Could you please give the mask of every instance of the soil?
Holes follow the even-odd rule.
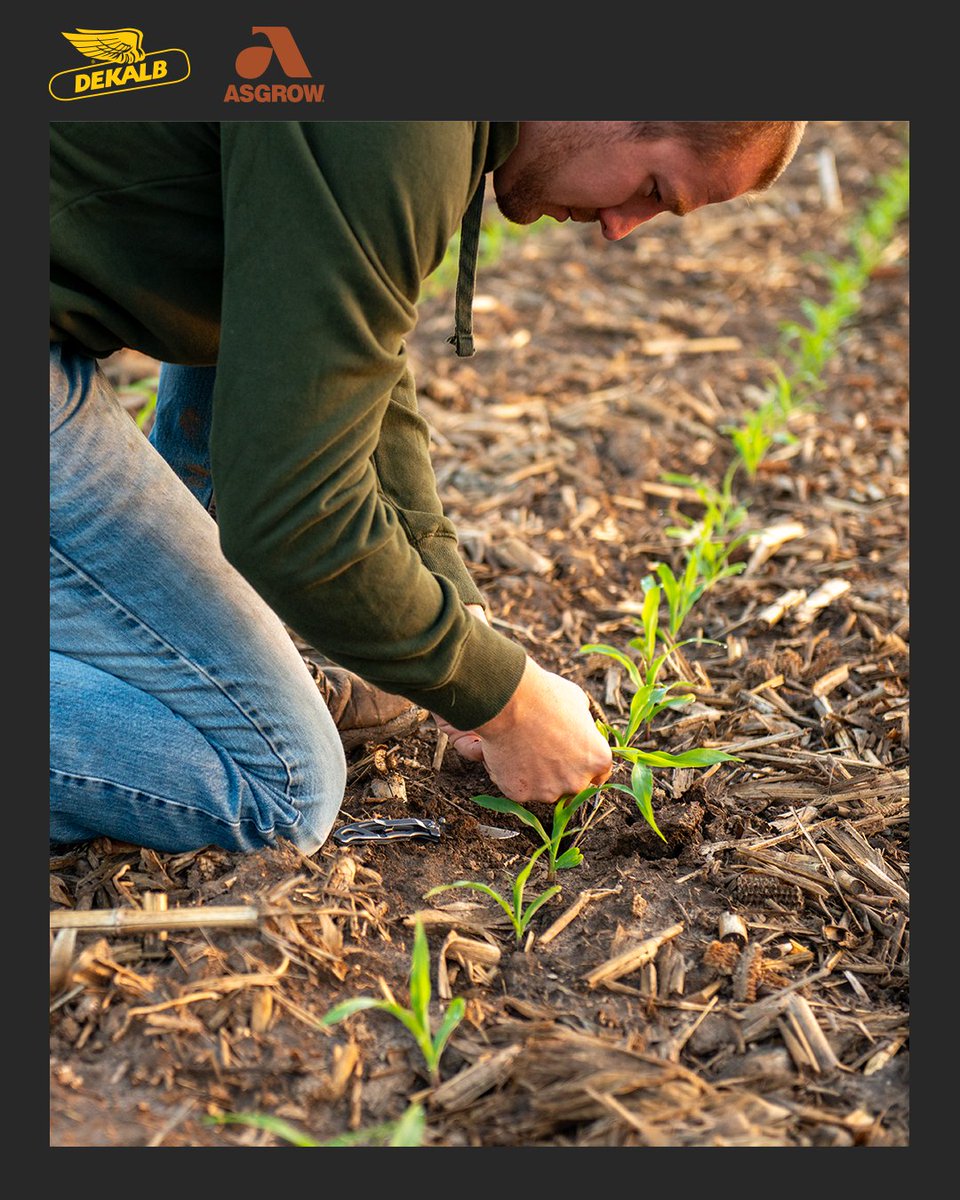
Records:
[[[609,792],[578,838],[584,862],[557,875],[561,890],[538,911],[518,944],[502,909],[477,889],[423,896],[433,886],[471,879],[507,894],[538,839],[513,816],[481,810],[470,797],[493,790],[482,768],[458,758],[429,720],[404,740],[353,750],[341,821],[410,815],[440,822],[440,840],[325,846],[308,860],[289,845],[245,856],[210,848],[177,856],[101,839],[50,858],[51,913],[200,909],[203,925],[143,933],[127,928],[51,933],[50,1138],[51,1146],[286,1146],[275,1131],[216,1119],[233,1113],[277,1116],[319,1143],[395,1121],[416,1101],[426,1113],[422,1145],[455,1147],[630,1146],[904,1147],[909,1141],[909,996],[908,233],[903,221],[823,377],[818,412],[799,414],[752,480],[735,477],[752,537],[734,556],[750,565],[702,595],[683,633],[713,641],[685,647],[666,677],[692,680],[695,702],[657,717],[645,747],[677,752],[702,745],[733,749],[741,760],[706,769],[656,770],[653,801],[661,842],[625,793]],[[682,563],[682,545],[668,530],[702,511],[689,487],[662,479],[670,471],[719,484],[732,455],[727,428],[743,422],[778,361],[780,322],[802,320],[801,301],[829,299],[824,260],[847,255],[850,224],[876,195],[876,181],[908,153],[904,122],[813,122],[789,171],[767,194],[649,224],[620,243],[605,243],[593,226],[553,225],[504,242],[497,261],[481,265],[475,311],[476,357],[458,360],[444,341],[452,328],[452,297],[426,298],[410,348],[443,496],[495,621],[544,665],[576,679],[615,722],[630,704],[630,681],[612,660],[579,649],[597,640],[626,648],[652,563]],[[432,1081],[410,1033],[387,1013],[368,1009],[326,1029],[318,1021],[339,1000],[390,991],[406,1005],[415,913],[428,933],[434,1025],[454,996],[467,1003]],[[117,355],[110,368],[130,405],[143,401],[128,386],[157,367],[136,355]],[[769,609],[795,589],[811,597],[828,584],[823,607]],[[221,906],[246,906],[250,927],[226,928],[214,920]],[[528,902],[547,886],[539,861],[526,888]],[[835,164],[843,208],[831,203],[829,164]],[[513,838],[486,837],[482,824],[516,831]]]

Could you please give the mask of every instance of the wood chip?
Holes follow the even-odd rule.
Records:
[[[495,977],[501,954],[499,946],[493,942],[465,938],[451,929],[442,943],[438,957],[437,975],[438,993],[441,999],[448,1000],[453,996],[451,972],[447,960],[451,958],[464,969],[471,984],[476,985],[489,985]]]
[[[678,353],[736,352],[743,348],[742,341],[737,337],[670,338],[650,339],[641,343],[640,350],[644,355],[657,356]]]
[[[796,625],[802,626],[810,623],[820,610],[828,606],[840,596],[847,592],[851,586],[848,580],[837,578],[826,581],[812,593],[794,610],[793,619]]]
[[[594,900],[605,896],[619,894],[621,890],[620,886],[613,888],[592,889],[582,890],[577,898],[540,936],[538,940],[540,945],[548,944],[579,915],[588,904]]]
[[[863,1069],[863,1075],[869,1076],[884,1068],[896,1054],[906,1041],[907,1033],[898,1035],[870,1057]]]
[[[795,994],[789,997],[781,1028],[788,1028],[792,1038],[784,1038],[798,1069],[808,1068],[818,1073],[831,1071],[839,1066],[839,1060],[814,1015],[810,1004],[803,996]]]
[[[845,663],[827,672],[816,680],[811,686],[811,690],[815,696],[823,697],[848,680],[850,671],[850,664]]]
[[[57,911],[49,913],[51,930],[70,928],[106,931],[118,930],[135,931],[210,928],[257,928],[261,919],[261,911],[253,905],[236,906],[207,906],[194,909],[177,909],[151,912],[128,908],[105,909],[65,912]]]
[[[757,614],[757,620],[764,622],[769,627],[776,625],[791,608],[795,608],[807,598],[807,593],[805,589],[790,589],[782,593],[778,599],[765,607]]]
[[[654,958],[663,944],[680,933],[685,926],[681,923],[677,923],[654,935],[603,963],[584,977],[589,987],[593,988],[617,980],[635,971]]]
[[[522,1050],[522,1044],[512,1044],[474,1063],[433,1090],[430,1096],[432,1103],[448,1112],[469,1108],[479,1097],[504,1082],[509,1075],[514,1062]]]
[[[751,556],[745,569],[742,573],[742,577],[747,578],[755,574],[760,567],[788,541],[805,536],[807,531],[805,526],[797,521],[786,521],[769,526],[748,538],[747,548],[752,550]]]
[[[74,959],[77,930],[73,928],[62,928],[53,939],[50,956],[50,995],[56,994],[69,980]]]

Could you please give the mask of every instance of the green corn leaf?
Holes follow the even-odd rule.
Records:
[[[429,1005],[431,996],[430,967],[428,943],[422,922],[418,920],[415,924],[409,983],[411,1009],[422,1026],[429,1030]]]
[[[316,1145],[328,1148],[394,1146],[422,1146],[426,1123],[425,1111],[420,1103],[412,1103],[396,1121],[383,1123],[338,1135],[331,1139]]]
[[[536,849],[529,860],[518,874],[513,886],[514,912],[519,919],[523,891],[536,860],[543,851],[548,848],[549,843]]]
[[[594,722],[601,735],[610,743],[614,745],[624,745],[629,739],[623,735],[615,728],[606,724],[606,723],[598,719]]]
[[[696,696],[692,693],[688,693],[666,699],[655,707],[650,714],[650,719],[656,716],[665,709],[672,707],[681,707],[694,701]]]
[[[637,761],[632,769],[630,787],[638,809],[655,833],[666,843],[666,839],[659,829],[654,818],[652,803],[652,772],[649,767]]]
[[[476,881],[461,880],[449,884],[436,886],[424,893],[424,898],[428,898],[443,891],[455,888],[467,888],[480,891],[496,901],[503,909],[514,925],[516,920],[514,913],[509,904],[500,894],[487,885]]]
[[[525,929],[534,915],[544,904],[561,890],[560,885],[552,885],[537,897],[528,907],[524,912],[521,918],[521,928]]]
[[[720,762],[741,760],[723,751],[704,748],[695,749],[676,754],[665,752],[647,752],[629,748],[618,748],[613,751],[635,763],[644,763],[652,767],[656,766],[672,768],[685,767],[701,767]]]
[[[412,1103],[395,1123],[387,1144],[391,1146],[422,1146],[426,1127],[426,1114],[423,1106],[417,1103]]]
[[[341,1021],[359,1011],[371,1009],[378,1009],[389,1011],[397,1006],[392,1006],[388,1001],[370,997],[358,997],[341,1002],[330,1009],[319,1021],[322,1026],[332,1025]]]
[[[429,1022],[425,1024],[420,1021],[419,1016],[409,1009],[404,1008],[398,1005],[389,1005],[383,1010],[388,1012],[398,1020],[409,1032],[420,1048],[428,1065],[431,1065],[432,1051],[432,1046]]]
[[[643,650],[645,660],[649,661],[653,654],[656,641],[656,635],[658,620],[658,613],[661,595],[661,588],[652,585],[645,593],[640,618],[643,624],[644,636]]]
[[[558,838],[558,834],[562,834],[572,816],[583,803],[594,796],[599,789],[597,785],[589,785],[588,787],[568,798],[562,798],[555,804],[552,831],[552,841]]]
[[[567,869],[578,866],[582,863],[583,859],[582,853],[578,847],[569,847],[556,861],[555,866],[559,869]]]
[[[688,558],[682,578],[682,595],[689,596],[692,590],[699,571],[700,563],[700,551],[698,547],[694,547],[693,551]]]
[[[664,594],[667,599],[668,606],[672,615],[677,610],[679,597],[679,583],[668,564],[664,563],[658,563],[655,569],[661,580]]]
[[[438,1062],[446,1043],[454,1030],[464,1017],[466,1005],[465,1000],[461,997],[455,997],[447,1007],[433,1043],[434,1059],[434,1065]]]
[[[628,726],[623,743],[629,743],[639,728],[648,717],[652,706],[656,702],[653,698],[655,692],[662,689],[655,689],[652,684],[646,684],[635,692],[630,705]]]
[[[621,651],[611,645],[596,643],[591,643],[580,648],[579,654],[600,653],[612,658],[623,666],[636,686],[640,686],[642,682],[637,665]]]
[[[266,1114],[225,1113],[214,1116],[203,1116],[202,1123],[206,1125],[238,1124],[262,1129],[272,1133],[297,1147],[319,1147],[324,1144],[313,1139],[282,1119]]]

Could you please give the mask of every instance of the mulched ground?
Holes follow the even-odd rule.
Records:
[[[904,222],[826,374],[820,410],[795,421],[796,441],[772,451],[752,485],[737,477],[754,540],[740,554],[750,567],[705,593],[686,632],[724,643],[683,648],[696,703],[656,720],[650,748],[728,747],[743,760],[706,770],[658,771],[653,807],[668,843],[657,840],[625,795],[605,800],[580,838],[584,864],[561,874],[562,892],[543,907],[518,948],[502,912],[479,891],[455,890],[425,902],[428,887],[472,878],[505,892],[536,842],[515,819],[481,811],[469,797],[491,790],[484,772],[447,751],[430,723],[404,742],[354,751],[342,818],[412,815],[443,820],[441,841],[324,848],[309,860],[288,846],[246,857],[211,849],[173,856],[101,839],[50,860],[51,914],[203,908],[200,927],[153,932],[51,929],[50,1140],[54,1146],[278,1146],[286,1143],[263,1128],[205,1123],[221,1113],[272,1114],[320,1141],[397,1119],[415,1098],[426,1108],[426,1146],[907,1146],[909,1139],[909,846],[908,239]],[[849,224],[874,196],[873,182],[907,154],[903,122],[812,123],[796,162],[768,195],[654,223],[611,245],[589,227],[558,225],[506,243],[499,261],[481,269],[476,307],[477,357],[458,361],[443,341],[453,326],[450,297],[427,300],[411,350],[443,495],[496,621],[546,665],[572,676],[615,718],[629,701],[629,683],[610,659],[578,653],[591,640],[626,645],[650,563],[682,559],[668,528],[700,510],[687,489],[662,482],[663,472],[686,472],[718,485],[731,454],[724,426],[742,422],[772,369],[781,321],[800,319],[800,299],[828,300],[822,256],[843,256]],[[435,1017],[453,995],[468,1002],[432,1087],[413,1039],[395,1020],[374,1010],[323,1031],[317,1019],[342,998],[380,994],[380,979],[406,1004],[414,913],[429,933]],[[122,387],[156,366],[123,354],[110,364]],[[774,609],[794,589],[812,598],[826,584],[824,607]],[[249,915],[248,927],[224,927],[213,919],[222,905]],[[844,209],[832,208],[825,170],[835,162]],[[484,837],[477,819],[519,831],[506,841]],[[545,886],[535,869],[529,899]]]

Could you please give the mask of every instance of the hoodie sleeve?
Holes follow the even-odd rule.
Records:
[[[456,528],[445,515],[439,497],[429,449],[430,441],[429,428],[418,410],[415,386],[412,373],[408,369],[393,390],[381,427],[381,435],[374,460],[384,501],[394,507],[407,537],[430,571],[450,579],[464,604],[484,604],[484,599],[460,555]]]
[[[413,546],[396,500],[414,513],[414,495],[436,496],[432,478],[425,478],[423,431],[410,396],[404,340],[414,326],[420,282],[438,264],[482,169],[483,149],[476,146],[473,126],[454,123],[317,124],[239,123],[223,127],[224,269],[221,332],[211,445],[221,541],[226,555],[285,621],[330,658],[387,690],[405,695],[465,729],[494,717],[516,689],[526,659],[521,647],[468,614],[453,578],[429,566]],[[385,423],[391,468],[402,462],[404,440],[417,484],[398,497],[379,485],[377,462]],[[436,529],[422,528],[412,540],[450,539],[436,499],[424,504]]]

